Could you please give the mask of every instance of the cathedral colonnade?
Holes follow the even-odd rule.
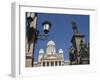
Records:
[[[42,63],[41,61],[41,66],[59,66],[63,65],[63,61],[43,61]]]

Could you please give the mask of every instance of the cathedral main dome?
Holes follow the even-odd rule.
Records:
[[[51,45],[55,46],[55,42],[51,40],[47,43],[47,46]]]

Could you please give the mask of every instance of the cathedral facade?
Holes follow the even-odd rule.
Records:
[[[38,66],[60,66],[64,65],[64,59],[63,50],[61,49],[60,48],[57,52],[55,42],[51,40],[51,42],[50,40],[47,44],[46,52],[44,49],[40,49],[39,51],[38,60]]]

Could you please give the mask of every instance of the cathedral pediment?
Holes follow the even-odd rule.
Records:
[[[59,57],[56,55],[47,55],[43,58],[48,59],[55,59]]]
[[[54,56],[54,54],[50,55],[46,55],[41,59],[44,60],[63,60],[63,58],[56,53]]]

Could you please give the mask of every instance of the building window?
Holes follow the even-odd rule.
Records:
[[[61,66],[61,61],[59,61],[59,66]]]
[[[57,61],[55,61],[55,66],[57,66]]]
[[[47,62],[47,66],[49,66],[49,62]]]
[[[43,66],[45,66],[45,62],[43,62]]]
[[[54,62],[51,62],[51,66],[54,66]]]

